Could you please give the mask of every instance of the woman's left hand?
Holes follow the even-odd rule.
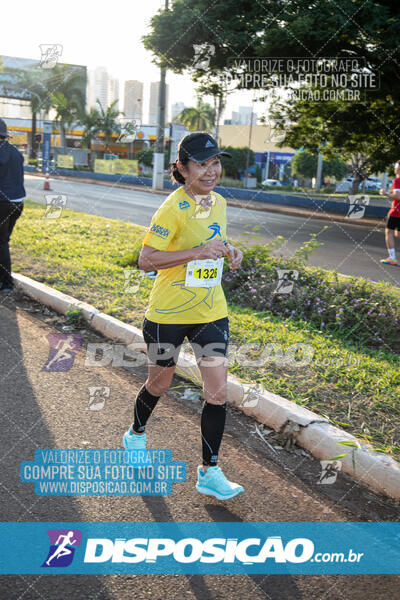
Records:
[[[237,269],[240,265],[242,261],[243,257],[243,253],[238,249],[229,243],[226,245],[228,252],[228,258],[230,262],[229,267],[230,265],[230,269]]]

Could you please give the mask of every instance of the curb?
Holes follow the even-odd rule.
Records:
[[[355,444],[341,459],[343,471],[377,493],[383,494],[393,499],[400,500],[400,464],[389,455],[375,452],[370,444],[363,442],[346,432],[330,424],[328,420],[295,403],[264,389],[261,385],[245,384],[232,375],[228,375],[228,402],[247,415],[290,438],[307,450],[316,458],[327,460],[345,453],[347,448],[339,443],[344,441]],[[112,340],[134,346],[135,351],[147,352],[141,330],[99,311],[94,307],[23,275],[13,273],[14,284],[30,297],[64,315],[70,309],[79,309],[90,327]],[[197,383],[202,378],[193,355],[181,351],[176,370],[177,374]]]

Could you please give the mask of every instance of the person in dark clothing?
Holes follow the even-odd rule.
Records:
[[[14,228],[16,221],[22,214],[26,192],[24,186],[24,174],[23,165],[24,159],[22,155],[16,147],[9,143],[8,138],[7,126],[4,120],[0,118],[0,292],[11,292],[13,289],[13,283],[11,273],[11,262],[9,246],[10,237]]]

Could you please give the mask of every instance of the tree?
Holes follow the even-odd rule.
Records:
[[[284,134],[283,140],[277,145],[304,149],[316,154],[320,149],[328,160],[339,156],[350,165],[353,181],[351,193],[356,195],[361,182],[369,175],[386,169],[388,165],[398,160],[398,145],[393,143],[393,133],[397,128],[400,116],[400,109],[396,106],[388,105],[381,100],[362,104],[351,102],[313,102],[293,100],[277,103],[272,114],[279,123],[279,128]]]
[[[100,131],[100,114],[98,110],[92,107],[89,112],[81,111],[78,116],[77,122],[82,125],[84,129],[82,137],[82,147],[89,149],[88,158],[88,165],[91,169],[92,165],[92,152],[91,148],[93,139]]]
[[[183,124],[190,131],[202,131],[210,129],[213,125],[215,116],[212,108],[209,104],[205,103],[198,97],[196,107],[185,107],[176,117],[177,122]]]
[[[317,171],[318,155],[306,151],[302,151],[296,153],[291,163],[291,169],[292,175],[297,175],[306,178],[311,178],[315,176]],[[340,181],[348,172],[348,165],[337,159],[328,160],[324,159],[323,162],[322,177],[333,176]]]
[[[145,148],[145,149],[137,151],[135,154],[135,158],[141,163],[145,166],[150,167],[153,165],[154,148]]]
[[[66,148],[66,129],[77,119],[79,114],[84,110],[86,98],[86,78],[84,72],[79,69],[72,69],[67,65],[61,64],[57,64],[53,69],[49,70],[49,74],[47,80],[47,86],[51,93],[51,104],[56,112],[56,119],[59,123],[60,127],[61,146]]]
[[[333,176],[338,181],[344,178],[349,172],[349,168],[347,164],[338,159],[327,160],[323,159],[323,165],[322,176]]]
[[[293,158],[291,164],[291,171],[292,175],[296,175],[301,177],[310,179],[315,176],[317,167],[317,162],[318,158],[317,155],[306,152],[297,152]]]
[[[232,158],[221,156],[221,163],[227,177],[231,177],[236,179],[240,179],[241,174],[243,174],[246,168],[247,155],[248,149],[247,147],[236,148],[229,146],[222,148],[224,151],[229,152],[232,156]],[[250,149],[249,158],[249,167],[253,165],[255,161],[255,156],[254,152]]]
[[[108,153],[109,145],[110,141],[112,137],[112,134],[121,132],[121,127],[117,120],[118,114],[119,116],[119,111],[115,110],[114,108],[118,100],[116,100],[104,111],[103,107],[98,98],[97,102],[99,106],[99,112],[100,116],[99,121],[99,131],[104,132],[105,142],[105,152]]]
[[[152,167],[153,165],[154,147],[150,147],[142,150],[137,151],[135,155],[135,159],[137,160],[145,166]],[[168,149],[164,149],[164,169],[168,169],[170,165],[169,164],[169,154]]]
[[[168,11],[160,10],[151,20],[151,30],[143,39],[145,47],[154,53],[156,63],[177,73],[187,70],[193,74],[194,45],[214,45],[215,51],[205,72],[213,77],[218,76],[223,80],[227,73],[238,75],[243,68],[243,57],[275,58],[286,57],[320,59],[325,57],[366,58],[358,72],[376,74],[380,79],[379,89],[366,90],[361,102],[308,102],[280,110],[282,118],[295,124],[288,133],[283,143],[298,149],[302,146],[313,152],[324,146],[324,154],[337,154],[343,149],[343,158],[351,164],[355,190],[368,174],[384,169],[397,158],[398,150],[397,129],[400,113],[400,80],[398,40],[400,17],[397,3],[392,0],[335,0],[335,11],[329,2],[315,2],[310,4],[308,0],[267,0],[253,3],[248,0],[230,0],[210,4],[208,0],[176,0]],[[263,84],[266,93],[274,87],[273,78],[276,74],[271,67],[264,75]],[[252,77],[247,83],[238,80],[237,87],[258,88],[260,81]],[[289,63],[285,60],[279,68],[279,75],[290,75]],[[325,131],[321,126],[321,122],[326,124]]]
[[[213,79],[211,73],[203,73],[198,71],[194,76],[194,80],[198,82],[197,92],[203,96],[212,96],[214,104],[213,115],[213,121],[214,129],[213,134],[218,143],[219,131],[219,125],[224,109],[225,109],[227,97],[230,92],[228,85],[218,77]]]
[[[160,9],[150,20],[150,32],[142,38],[145,48],[154,53],[156,64],[180,73],[193,68],[194,46],[213,44],[215,51],[207,71],[224,73],[235,58],[252,57],[268,58],[281,57],[366,57],[365,67],[381,75],[381,87],[376,97],[385,98],[389,95],[400,98],[400,75],[396,59],[398,55],[398,31],[400,24],[398,5],[394,0],[366,0],[362,3],[358,0],[335,0],[335,12],[329,3],[316,2],[310,4],[309,0],[266,0],[254,3],[249,0],[227,0],[210,4],[209,0],[175,0],[168,10]],[[288,67],[284,70],[279,72],[289,73]],[[254,80],[254,87],[258,87]]]

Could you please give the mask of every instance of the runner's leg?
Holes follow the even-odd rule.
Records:
[[[183,340],[183,328],[178,326],[167,326],[149,321],[145,318],[143,322],[143,335],[147,345],[149,361],[148,368],[148,376],[145,383],[139,391],[135,401],[134,414],[134,422],[131,427],[130,431],[139,435],[144,433],[146,424],[159,399],[169,388],[176,366],[177,358],[179,351],[175,352],[180,346]],[[158,356],[163,356],[162,351],[168,358],[158,358]]]
[[[386,245],[388,250],[388,254],[391,259],[395,261],[395,247],[394,230],[392,229],[386,228],[385,231],[385,235]]]
[[[218,461],[218,454],[224,431],[226,416],[227,384],[227,366],[223,365],[220,357],[204,357],[199,365],[203,381],[203,389],[205,401],[201,417],[201,427],[203,463],[203,467],[216,466]]]
[[[227,383],[228,360],[226,356],[229,340],[229,321],[226,317],[207,324],[198,324],[188,335],[188,339],[192,344],[203,380],[204,404],[201,419],[201,427],[203,458],[203,464],[206,470],[208,466],[216,466],[218,461],[218,454],[224,430],[226,417]]]

